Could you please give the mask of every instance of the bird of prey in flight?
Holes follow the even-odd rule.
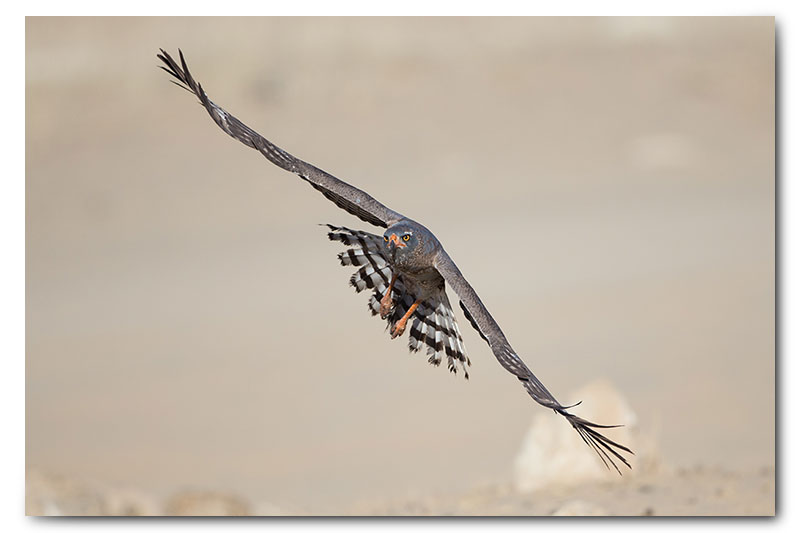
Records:
[[[459,366],[467,379],[470,362],[466,354],[461,334],[445,290],[445,283],[458,295],[462,311],[503,367],[517,378],[529,395],[538,403],[564,417],[589,447],[595,450],[606,466],[610,464],[620,473],[616,460],[631,468],[623,453],[634,452],[604,435],[598,430],[619,427],[595,424],[567,411],[571,406],[563,406],[530,370],[512,347],[500,327],[439,241],[425,226],[387,207],[365,192],[298,158],[281,149],[209,99],[202,87],[189,72],[183,54],[179,49],[180,64],[162,49],[158,57],[164,64],[161,68],[175,78],[173,82],[196,96],[217,125],[233,138],[258,151],[275,165],[298,176],[342,209],[364,221],[385,230],[382,235],[329,225],[328,239],[340,242],[347,247],[338,257],[342,265],[358,267],[350,280],[356,291],[370,290],[369,311],[387,322],[391,338],[399,337],[409,328],[409,348],[413,353],[424,349],[430,363],[438,365],[446,358],[449,370],[457,374]]]

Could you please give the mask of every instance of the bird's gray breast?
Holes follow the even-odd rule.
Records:
[[[407,290],[413,294],[416,299],[421,299],[425,300],[439,293],[444,287],[444,280],[437,270],[433,268],[411,271],[397,270]]]
[[[393,270],[401,277],[407,289],[417,298],[426,299],[436,294],[444,288],[444,279],[435,267],[430,263],[411,261],[397,261],[393,266]]]

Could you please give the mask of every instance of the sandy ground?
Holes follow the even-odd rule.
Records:
[[[246,502],[248,512],[550,514],[571,502],[612,514],[769,514],[774,507],[775,440],[774,145],[774,36],[772,19],[148,19],[27,19],[26,28],[26,456],[29,472],[73,486],[125,487],[161,511],[182,491],[206,491]],[[350,182],[435,231],[525,360],[558,398],[602,378],[625,398],[660,468],[630,476],[610,488],[595,479],[562,492],[541,487],[531,499],[510,488],[526,433],[540,412],[462,319],[465,340],[473,365],[468,383],[407,354],[404,341],[391,341],[352,288],[318,222],[365,227],[295,178],[224,135],[155,65],[157,47],[180,48],[213,99],[288,150]],[[45,505],[30,491],[28,513],[65,509]]]
[[[633,481],[620,484],[594,483],[579,487],[565,487],[553,486],[529,493],[519,493],[510,485],[496,485],[479,488],[466,493],[427,498],[412,499],[386,504],[356,506],[350,513],[361,515],[530,516],[768,516],[775,514],[774,471],[767,468],[758,471],[742,472],[698,468],[671,472],[660,472],[640,477]]]
[[[775,477],[773,469],[765,468],[754,471],[732,471],[716,468],[698,468],[691,469],[663,469],[620,482],[598,482],[574,486],[553,485],[536,491],[520,492],[511,484],[489,484],[458,492],[409,494],[401,498],[384,499],[377,495],[347,505],[308,507],[303,505],[279,507],[268,502],[251,501],[240,495],[204,490],[180,490],[162,500],[138,491],[113,488],[96,483],[72,481],[34,471],[28,475],[27,515],[68,515],[183,516],[189,515],[236,516],[305,516],[310,515],[347,516],[772,516],[775,512]]]

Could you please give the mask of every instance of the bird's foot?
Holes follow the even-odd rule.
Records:
[[[385,320],[390,314],[392,309],[393,303],[390,291],[387,291],[383,297],[380,302],[380,317]]]
[[[380,317],[385,320],[390,314],[392,309],[393,303],[392,297],[391,295],[393,288],[398,276],[397,274],[393,274],[390,282],[387,289],[380,302]]]
[[[393,339],[403,334],[405,330],[407,323],[408,319],[412,316],[414,312],[421,303],[421,299],[417,299],[411,306],[401,319],[397,321],[395,325],[392,329],[391,338]]]
[[[403,334],[406,328],[407,319],[403,318],[395,324],[396,325],[392,328],[391,337],[393,339]]]

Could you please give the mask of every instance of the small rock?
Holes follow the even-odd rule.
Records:
[[[581,500],[573,500],[564,504],[551,514],[554,516],[608,516],[609,513],[599,505]]]
[[[209,491],[196,491],[188,490],[172,496],[166,504],[165,511],[167,515],[180,516],[245,516],[250,514],[248,505],[241,499],[232,495]]]
[[[153,499],[144,494],[134,490],[113,488],[81,480],[72,479],[30,468],[26,475],[26,514],[30,516],[145,516],[158,514],[156,504]]]

